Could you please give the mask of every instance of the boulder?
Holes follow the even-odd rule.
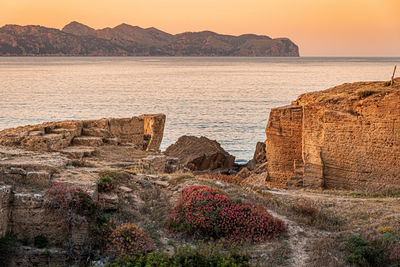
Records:
[[[178,158],[180,163],[181,164],[193,171],[202,171],[222,169],[229,169],[235,166],[235,157],[231,155],[223,149],[217,141],[209,139],[205,137],[185,136],[181,136],[175,144],[173,144],[166,149],[165,154],[169,156]]]

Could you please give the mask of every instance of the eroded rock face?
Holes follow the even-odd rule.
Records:
[[[266,149],[267,167],[271,180],[284,183],[291,181],[298,182],[300,177],[305,187],[344,189],[376,191],[389,189],[394,190],[400,188],[400,79],[397,79],[394,86],[386,86],[384,82],[365,82],[346,84],[322,91],[301,95],[292,105],[271,110],[267,131]]]
[[[127,143],[135,145],[144,150],[159,150],[163,135],[165,121],[166,117],[163,113],[129,118],[116,118],[95,120],[50,122],[37,125],[21,127],[0,131],[0,145],[16,147],[34,151],[61,151],[72,145],[77,146],[83,146],[96,147],[105,144],[111,144],[116,145],[120,143]]]
[[[178,158],[181,164],[193,171],[200,171],[233,168],[235,157],[231,155],[222,148],[219,143],[214,140],[211,140],[205,137],[185,136],[181,136],[176,143],[168,147],[165,152],[166,155]]]
[[[280,182],[284,184],[290,177],[294,176],[294,161],[302,158],[302,149],[301,145],[302,141],[302,121],[303,115],[301,106],[292,105],[273,109],[272,108],[266,130],[267,139],[265,143],[266,157],[268,163],[267,168],[270,179],[276,182]]]

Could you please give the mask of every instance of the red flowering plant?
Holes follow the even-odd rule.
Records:
[[[69,224],[81,223],[86,220],[84,216],[89,215],[92,211],[94,209],[95,205],[88,194],[81,188],[72,185],[67,183],[56,183],[48,190],[47,195],[46,203],[48,208],[55,211],[61,215],[66,217]]]
[[[99,192],[111,192],[115,190],[115,187],[113,179],[108,176],[104,177],[102,177],[99,179],[98,186]]]
[[[234,243],[251,242],[260,242],[273,239],[279,236],[281,232],[285,231],[284,223],[280,220],[272,217],[263,206],[247,203],[243,203],[238,200],[234,200],[230,198],[225,194],[211,187],[205,186],[189,186],[182,191],[182,195],[176,206],[170,210],[169,224],[171,229],[178,231],[185,231],[191,233],[198,233],[204,236],[215,238],[224,238]]]

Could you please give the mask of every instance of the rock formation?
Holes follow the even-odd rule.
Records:
[[[60,55],[77,56],[299,56],[298,46],[286,38],[271,39],[270,37],[250,34],[238,36],[223,35],[208,31],[198,32],[189,32],[173,35],[154,28],[145,29],[135,26],[124,24],[111,28],[97,30],[73,21],[61,30],[32,25],[28,26],[8,25],[0,28],[0,56]]]
[[[84,222],[77,224],[68,225],[64,217],[50,211],[46,205],[46,192],[51,185],[59,183],[66,183],[85,190],[93,201],[101,204],[103,210],[115,210],[119,202],[119,196],[115,194],[106,194],[99,192],[98,187],[99,172],[106,170],[112,173],[121,173],[133,178],[148,179],[147,175],[136,175],[136,171],[148,174],[174,172],[180,168],[176,158],[167,157],[159,152],[166,118],[164,114],[156,114],[127,118],[118,118],[94,120],[49,122],[37,125],[20,127],[0,131],[0,238],[10,232],[18,239],[27,244],[32,244],[37,236],[45,236],[48,242],[62,250],[52,249],[48,251],[56,256],[52,263],[65,263],[67,256],[64,244],[70,239],[74,248],[84,246],[86,238],[89,234],[88,224]],[[43,249],[26,246],[19,248],[11,266],[29,266],[33,264],[41,266],[47,262],[48,258]]]
[[[214,140],[211,140],[205,137],[183,136],[178,139],[178,141],[167,148],[165,152],[166,155],[178,158],[180,163],[191,170],[194,171],[216,170],[231,169],[234,165],[235,157],[231,155],[222,148],[219,143]]]
[[[16,147],[33,151],[59,151],[69,153],[74,151],[78,153],[80,149],[72,149],[68,147],[73,146],[82,148],[82,154],[86,151],[83,147],[96,147],[105,144],[116,144],[125,143],[133,145],[144,150],[159,150],[163,134],[166,115],[160,114],[154,115],[142,115],[138,117],[113,119],[88,120],[84,121],[70,121],[50,122],[37,125],[21,127],[0,131],[0,145]]]
[[[267,180],[273,182],[283,184],[302,184],[306,187],[333,189],[346,189],[368,191],[395,190],[400,188],[400,79],[397,79],[394,86],[389,86],[383,82],[361,82],[349,84],[345,84],[323,91],[309,93],[299,96],[297,100],[288,106],[272,109],[266,130],[267,139],[265,143],[268,175]]]

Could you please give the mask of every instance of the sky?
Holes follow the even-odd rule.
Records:
[[[10,24],[29,25],[40,25],[49,27],[60,28],[72,21],[78,21],[94,28],[113,27],[123,23],[145,27],[155,27],[170,33],[209,30],[220,33],[237,35],[248,33],[267,35],[273,38],[286,37],[292,40],[299,46],[301,56],[400,56],[400,0],[0,0],[0,25]]]

